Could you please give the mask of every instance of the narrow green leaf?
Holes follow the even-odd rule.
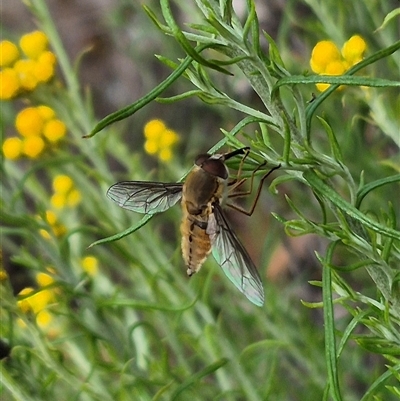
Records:
[[[226,364],[230,361],[226,358],[222,358],[217,361],[206,367],[195,374],[189,377],[181,384],[178,387],[171,395],[170,400],[176,400],[182,392],[204,377],[208,376],[216,371]]]
[[[331,151],[334,157],[338,162],[342,163],[343,161],[343,157],[338,143],[335,135],[332,129],[328,123],[322,118],[318,116],[318,120],[320,121],[324,128],[326,133],[327,133],[331,149]]]
[[[269,44],[269,53],[270,61],[271,61],[275,64],[284,68],[285,66],[280,54],[279,50],[274,40],[273,39],[267,32],[263,31],[263,33],[265,37]]]
[[[159,29],[163,32],[166,33],[170,33],[171,31],[168,26],[161,24],[154,12],[146,5],[142,5],[143,8],[146,13],[151,20],[156,26]]]
[[[181,94],[169,97],[157,97],[155,100],[160,103],[165,104],[169,104],[186,99],[188,98],[197,96],[199,97],[204,93],[200,90],[192,90]]]
[[[347,215],[363,224],[367,227],[376,232],[392,238],[400,240],[400,232],[394,229],[385,226],[369,218],[345,200],[319,178],[314,170],[309,169],[302,175],[310,185],[313,190],[322,197],[327,199]]]
[[[291,133],[289,125],[287,120],[284,116],[283,120],[284,122],[284,143],[283,158],[284,162],[288,165],[290,165],[290,154],[292,146]]]
[[[127,299],[116,299],[106,300],[98,303],[98,307],[126,307],[133,308],[141,310],[156,310],[172,312],[183,312],[192,308],[197,301],[198,297],[197,295],[191,302],[185,305],[180,305],[179,307],[167,305],[163,303],[157,303],[153,304],[148,302],[139,301],[131,298]]]
[[[374,395],[383,387],[386,381],[393,377],[393,372],[400,372],[400,364],[399,364],[392,366],[389,370],[385,372],[379,377],[374,381],[365,393],[360,401],[365,401],[372,400]]]
[[[93,129],[90,134],[84,136],[83,138],[88,138],[92,137],[97,133],[109,125],[115,122],[119,121],[128,117],[132,115],[136,112],[155,99],[178,79],[185,71],[192,62],[194,60],[189,56],[187,56],[184,61],[180,64],[178,68],[163,81],[152,90],[144,96],[132,104],[125,107],[107,116],[97,123]]]
[[[217,64],[211,62],[200,56],[199,52],[194,48],[191,45],[177,24],[174,18],[170,7],[169,0],[161,0],[160,2],[163,15],[168,25],[171,29],[173,35],[178,42],[185,51],[187,55],[200,64],[228,75],[234,75]]]
[[[102,244],[115,241],[133,233],[138,230],[146,224],[154,215],[152,215],[146,214],[139,222],[139,223],[121,232],[109,237],[98,240],[94,242],[88,246],[88,249],[96,245]]]
[[[385,185],[397,182],[400,182],[400,174],[396,174],[396,175],[391,176],[380,179],[372,182],[363,186],[357,191],[356,198],[356,205],[355,203],[356,209],[360,207],[362,201],[367,194],[375,189]]]
[[[322,285],[323,283],[323,300],[325,343],[325,352],[329,381],[330,391],[333,398],[336,401],[342,400],[339,384],[338,373],[336,347],[334,316],[333,306],[332,285],[332,272],[330,268],[324,265],[323,270]],[[327,264],[331,263],[331,258],[334,247],[334,243],[332,243],[328,249],[326,260]]]
[[[400,81],[395,81],[387,79],[358,76],[343,75],[339,76],[321,75],[311,75],[307,76],[303,75],[293,75],[291,76],[283,77],[277,81],[273,89],[272,93],[282,86],[300,84],[308,84],[325,83],[333,85],[363,86],[372,87],[400,87]]]
[[[400,8],[397,8],[393,10],[386,15],[383,22],[374,32],[375,33],[380,30],[381,30],[386,27],[389,22],[393,19],[395,19],[399,14],[400,16]]]
[[[388,264],[394,240],[390,238],[384,243],[384,247],[382,251],[382,259],[386,261]],[[389,203],[389,214],[387,218],[388,226],[395,228],[397,225],[397,218],[396,213],[393,207],[392,203]]]

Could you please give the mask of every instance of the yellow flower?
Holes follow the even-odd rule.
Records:
[[[313,71],[318,74],[323,74],[325,70],[327,65],[331,62],[336,60],[340,60],[340,54],[339,50],[335,44],[331,41],[319,41],[313,49],[310,64]]]
[[[45,220],[49,225],[51,228],[51,230],[56,237],[60,237],[66,233],[66,228],[63,224],[59,223],[56,214],[52,211],[48,210],[47,212],[46,210]],[[44,239],[50,240],[51,236],[48,230],[42,229],[40,229],[39,232]]]
[[[53,109],[49,107],[44,105],[41,105],[36,108],[38,112],[42,117],[44,121],[48,121],[55,118],[55,113]]]
[[[31,309],[31,305],[29,301],[27,300],[30,298],[26,297],[24,297],[33,292],[34,292],[34,289],[30,287],[27,287],[20,291],[18,295],[25,298],[23,298],[18,301],[17,300],[17,305],[21,310],[24,313],[28,313]]]
[[[362,60],[364,53],[366,49],[366,42],[362,37],[358,35],[354,35],[343,45],[342,50],[342,55],[344,59],[348,62],[349,66],[353,66]]]
[[[321,41],[317,43],[312,52],[310,63],[312,71],[318,74],[327,75],[342,75],[355,64],[362,60],[363,55],[366,49],[366,44],[363,38],[358,35],[354,35],[343,45],[341,53],[335,44],[331,41]],[[327,89],[330,85],[328,84],[316,84],[318,90],[323,91]]]
[[[67,196],[66,202],[69,207],[73,207],[78,205],[80,203],[81,199],[81,194],[79,190],[75,189],[74,189],[70,191]]]
[[[18,76],[19,81],[22,88],[28,91],[35,89],[38,83],[38,80],[34,73],[36,66],[36,61],[29,59],[20,59],[15,63],[13,68],[16,72]]]
[[[37,59],[39,55],[47,49],[48,45],[48,38],[43,32],[39,31],[35,31],[30,33],[23,35],[20,40],[20,46],[22,50],[26,55],[28,57],[32,59]]]
[[[38,108],[34,107],[28,107],[19,112],[16,118],[15,126],[17,130],[22,136],[26,137],[35,136],[39,136],[43,130],[44,122],[43,118]]]
[[[46,273],[41,272],[36,275],[36,280],[40,287],[43,287],[48,286],[54,283],[55,282],[54,278],[50,275]]]
[[[157,141],[153,140],[146,140],[144,146],[145,151],[149,154],[152,155],[156,154],[158,151],[158,145]]]
[[[36,314],[45,308],[49,303],[54,302],[54,295],[52,291],[44,289],[45,290],[40,290],[35,292],[32,288],[24,288],[18,295],[24,298],[16,302],[18,306],[25,314],[31,311]],[[28,295],[32,293],[32,295]]]
[[[176,132],[172,130],[167,128],[165,124],[160,120],[155,119],[150,121],[145,125],[144,130],[144,135],[146,139],[144,146],[146,153],[153,155],[158,154],[159,159],[164,162],[169,161],[172,157],[172,146],[179,141],[179,137]]]
[[[2,268],[0,268],[0,282],[3,282],[7,280],[8,279],[8,275],[6,271]]]
[[[1,42],[0,43],[0,66],[2,67],[11,66],[19,57],[19,51],[16,45],[9,41],[5,40]]]
[[[159,156],[160,160],[164,162],[170,161],[172,157],[172,153],[170,148],[165,148],[161,150],[160,149]]]
[[[51,239],[51,235],[50,234],[47,230],[43,229],[39,229],[39,233],[44,239],[49,240]]]
[[[43,32],[35,31],[21,37],[20,42],[20,46],[23,52],[29,58],[21,60],[19,50],[15,44],[7,40],[0,42],[0,67],[13,67],[7,68],[0,72],[0,99],[7,100],[12,98],[19,94],[21,88],[27,91],[32,91],[41,82],[48,82],[54,75],[55,71],[56,57],[51,51],[47,50],[48,44],[48,38]]]
[[[51,204],[54,208],[59,209],[64,208],[66,205],[67,200],[66,199],[66,195],[62,193],[56,193],[51,196],[50,201]]]
[[[52,52],[48,51],[41,54],[38,59],[34,68],[33,72],[35,76],[39,82],[46,82],[50,80],[54,76],[55,70],[55,60],[56,60],[55,56]]]
[[[16,303],[23,313],[33,312],[36,316],[36,320],[39,326],[44,327],[48,325],[52,318],[50,313],[46,309],[50,303],[55,302],[55,292],[53,288],[43,288],[55,283],[53,277],[45,273],[38,273],[36,276],[36,281],[41,289],[35,292],[32,287],[24,288],[18,295],[23,299],[21,299]]]
[[[51,211],[46,211],[46,213],[45,218],[49,225],[53,226],[57,224],[57,217],[55,213]]]
[[[2,148],[4,156],[7,159],[13,160],[18,159],[21,155],[23,147],[23,145],[21,139],[16,137],[11,137],[13,138],[7,138],[4,142]]]
[[[46,138],[48,140],[51,142],[55,143],[57,142],[65,136],[66,132],[66,126],[61,120],[55,119],[53,119],[45,123],[43,130],[43,134]]]
[[[81,195],[80,191],[74,188],[74,184],[72,179],[68,176],[64,175],[59,175],[54,178],[53,183],[53,189],[55,193],[51,196],[51,203],[54,207],[58,208],[62,208],[66,206],[73,207],[80,203],[81,199]]]
[[[345,63],[339,60],[335,61],[337,60],[331,62],[326,66],[325,73],[325,74],[329,75],[333,75],[333,76],[337,75],[341,75],[345,72],[346,68]]]
[[[41,53],[38,59],[38,62],[41,64],[46,64],[53,67],[55,66],[56,62],[57,61],[56,56],[53,52],[49,51],[43,51],[45,52]]]
[[[88,257],[84,257],[81,262],[83,270],[90,276],[92,277],[96,275],[98,271],[98,259],[93,256],[86,256]]]
[[[69,176],[65,175],[57,175],[53,180],[53,190],[58,193],[65,194],[71,190],[73,186],[73,181]]]
[[[163,132],[167,129],[163,121],[157,119],[153,119],[155,120],[152,120],[147,123],[146,124],[144,128],[144,134],[145,138],[150,139],[158,139]]]
[[[40,311],[39,311],[36,316],[36,321],[39,326],[43,328],[47,326],[51,323],[52,319],[52,316],[48,310],[44,309]]]
[[[0,100],[9,100],[17,95],[20,88],[20,83],[19,79],[18,74],[14,69],[10,68],[6,68],[0,72]]]
[[[23,145],[23,149],[22,150],[23,154],[24,154],[30,158],[37,158],[42,152],[45,146],[45,142],[44,141],[41,137],[37,136],[31,136],[26,138],[22,141]]]
[[[160,148],[170,147],[176,143],[176,141],[177,143],[179,138],[178,135],[172,130],[169,129],[165,130],[160,138],[159,144]]]
[[[43,139],[47,139],[48,143],[56,143],[66,135],[66,125],[60,120],[56,118],[54,110],[47,106],[42,105],[37,107],[28,107],[20,111],[17,116],[15,122],[15,126],[17,130],[24,138],[21,146],[22,148],[20,152],[31,158],[35,158],[43,152],[46,143]],[[18,142],[14,140],[13,142],[7,143],[7,151],[10,156],[15,158],[20,154],[16,151]]]

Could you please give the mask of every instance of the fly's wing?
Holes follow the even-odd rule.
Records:
[[[214,213],[210,215],[207,232],[213,245],[212,253],[217,262],[222,268],[224,273],[239,290],[253,303],[258,306],[264,305],[264,291],[258,271],[247,252],[233,231],[229,226],[220,206],[217,203],[214,207]]]
[[[183,184],[177,183],[167,183],[138,181],[125,181],[114,184],[107,190],[107,196],[121,207],[133,211],[146,214],[154,214],[162,212],[168,209],[177,203],[181,199],[182,193],[182,188]]]

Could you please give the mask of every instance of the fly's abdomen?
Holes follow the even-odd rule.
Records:
[[[211,244],[209,235],[206,232],[207,226],[207,222],[196,218],[197,216],[188,215],[183,218],[181,226],[182,241],[181,243],[183,259],[187,267],[187,274],[190,276],[198,271],[211,251]]]

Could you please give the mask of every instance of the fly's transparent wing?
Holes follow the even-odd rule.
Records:
[[[214,207],[214,212],[210,217],[207,230],[213,245],[212,252],[214,257],[223,270],[225,274],[238,289],[253,303],[258,306],[264,305],[264,291],[261,279],[255,266],[247,252],[233,231],[229,226],[220,206],[217,203]]]
[[[182,184],[178,183],[167,183],[138,181],[125,181],[114,184],[107,190],[107,196],[121,207],[136,212],[148,214],[153,214],[162,212],[168,209],[177,203],[181,199],[182,193]]]

